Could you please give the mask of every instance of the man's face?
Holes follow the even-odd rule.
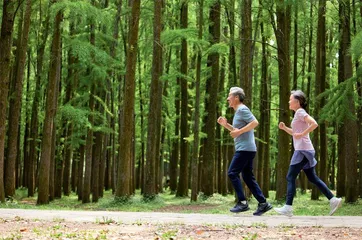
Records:
[[[229,104],[229,107],[233,108],[235,106],[239,103],[239,101],[238,97],[234,95],[231,93],[229,93],[227,100]]]

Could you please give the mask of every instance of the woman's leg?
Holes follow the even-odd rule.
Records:
[[[292,205],[296,190],[296,186],[295,182],[298,175],[302,169],[305,164],[306,164],[307,160],[305,157],[300,163],[294,165],[290,165],[286,179],[287,179],[287,190],[286,205]]]
[[[311,167],[313,168],[305,169],[304,170],[304,171],[309,181],[316,185],[321,192],[330,200],[330,199],[335,196],[332,193],[323,181],[317,176],[315,171],[315,167]]]

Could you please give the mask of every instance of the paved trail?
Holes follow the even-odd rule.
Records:
[[[297,216],[289,217],[272,215],[258,216],[239,214],[193,214],[171,213],[149,212],[133,212],[87,211],[74,211],[52,210],[36,210],[14,209],[0,209],[0,218],[7,219],[18,217],[26,219],[52,220],[61,219],[65,221],[82,222],[92,222],[112,220],[122,223],[162,223],[202,225],[209,224],[239,224],[249,226],[258,225],[262,224],[270,227],[291,226],[307,226],[330,227],[345,227],[362,228],[362,217],[350,216]]]

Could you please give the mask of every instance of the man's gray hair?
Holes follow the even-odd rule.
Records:
[[[245,94],[243,89],[239,87],[231,87],[230,89],[230,93],[234,95],[234,96],[238,96],[241,103],[242,102],[243,102],[245,98]]]

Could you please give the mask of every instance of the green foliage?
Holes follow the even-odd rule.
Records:
[[[229,53],[229,48],[227,44],[223,43],[217,43],[219,44],[214,44],[207,50],[205,54],[209,55],[214,54],[216,54],[225,55]]]
[[[229,210],[230,206],[234,205],[235,196],[231,194],[224,196],[219,194],[215,194],[211,197],[203,198],[200,192],[198,202],[190,202],[190,197],[176,197],[168,191],[162,194],[158,194],[153,200],[148,201],[144,201],[143,197],[138,190],[136,195],[125,198],[115,199],[111,191],[106,191],[103,197],[97,203],[79,204],[77,197],[74,193],[69,196],[65,196],[60,199],[56,199],[48,205],[35,205],[36,197],[30,198],[25,197],[21,199],[17,199],[13,203],[0,204],[0,208],[35,209],[64,210],[105,210],[114,211],[143,212],[158,211],[161,209],[178,209],[178,212],[189,213],[194,213],[196,212],[214,214],[229,214]],[[323,197],[316,201],[310,200],[311,192],[309,189],[306,194],[301,194],[298,189],[293,206],[295,216],[324,216],[329,214],[329,203],[327,199]],[[362,216],[361,206],[362,202],[358,202],[353,204],[347,204],[343,203],[342,207],[334,214],[338,216]],[[284,202],[278,202],[274,201],[275,197],[275,191],[269,191],[270,196],[268,200],[275,207],[282,206]],[[251,209],[256,209],[258,202],[253,198],[248,202]],[[18,196],[26,194],[26,189],[16,190]],[[276,215],[275,211],[270,211],[265,215]],[[251,213],[250,212],[240,213],[247,216]]]
[[[362,47],[361,49],[362,43],[362,32],[359,32],[354,38],[351,42],[350,52],[355,61],[357,61],[361,59],[362,53]]]
[[[184,29],[177,29],[173,30],[173,29],[163,31],[161,34],[161,39],[162,43],[166,45],[171,44],[177,42],[181,43],[181,40],[187,40],[190,38],[197,38],[198,36],[197,29],[193,28],[186,28]]]
[[[63,0],[55,3],[51,6],[50,13],[50,19],[54,19],[54,17],[59,11],[63,11],[65,18],[77,19],[79,25],[85,25],[89,24],[89,21],[93,22],[102,23],[106,26],[112,22],[111,16],[108,9],[102,9],[92,5],[90,1],[86,1],[82,0],[81,1],[75,0],[77,1],[71,0]]]
[[[64,120],[72,121],[74,124],[79,125],[85,127],[91,127],[91,126],[88,120],[89,110],[84,108],[77,108],[69,104],[68,104],[61,106],[58,110],[58,114],[60,114]]]
[[[316,100],[320,100],[323,97],[330,97],[326,104],[321,111],[321,120],[325,120],[331,122],[337,122],[338,124],[343,123],[344,119],[348,118],[350,119],[354,119],[357,117],[352,113],[350,112],[349,107],[350,102],[352,99],[350,98],[355,98],[354,85],[357,78],[353,77],[339,84],[334,88],[327,90],[323,93],[318,96]],[[353,99],[354,102],[357,99]]]

